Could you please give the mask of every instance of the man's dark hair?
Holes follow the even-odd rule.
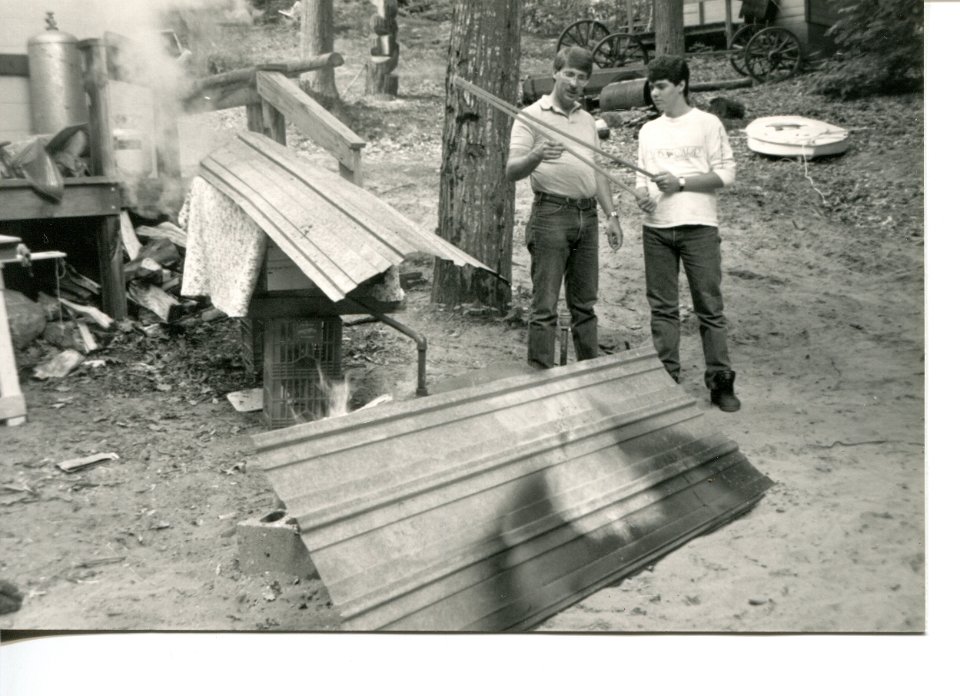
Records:
[[[650,84],[659,80],[667,80],[677,86],[682,80],[685,86],[683,92],[685,99],[689,99],[689,82],[690,74],[689,67],[685,59],[679,56],[665,55],[652,59],[647,67],[647,79]]]
[[[593,60],[591,52],[579,46],[566,46],[557,53],[554,60],[554,72],[559,71],[566,67],[584,71],[588,77],[592,74]]]

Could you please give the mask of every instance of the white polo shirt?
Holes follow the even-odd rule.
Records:
[[[593,169],[566,151],[571,150],[593,162],[595,157],[593,152],[555,132],[533,124],[539,130],[548,135],[550,139],[563,143],[565,151],[558,159],[542,161],[531,174],[530,178],[532,190],[574,198],[590,198],[595,196],[597,191],[596,175]],[[542,96],[537,102],[521,110],[535,118],[598,148],[599,141],[593,117],[576,104],[569,114],[564,114],[551,93]],[[524,156],[538,143],[545,139],[544,135],[534,132],[521,116],[514,120],[511,133],[509,157]]]

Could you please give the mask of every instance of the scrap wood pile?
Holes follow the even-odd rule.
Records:
[[[222,313],[193,300],[179,297],[187,236],[184,230],[172,222],[135,226],[125,212],[121,224],[125,263],[124,275],[130,318],[119,322],[101,311],[101,285],[79,271],[70,263],[69,256],[57,264],[55,273],[38,265],[29,270],[38,288],[35,301],[14,290],[3,290],[9,311],[14,346],[21,351],[31,346],[33,356],[45,355],[34,368],[33,377],[40,379],[63,377],[82,363],[91,354],[110,344],[118,334],[136,333],[152,338],[165,336],[172,327],[184,328],[196,323],[221,317]]]

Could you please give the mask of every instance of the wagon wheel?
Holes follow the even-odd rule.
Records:
[[[745,47],[751,38],[763,28],[762,24],[752,23],[743,25],[733,34],[728,48],[731,52],[730,57],[730,62],[735,71],[741,75],[747,76],[748,74],[743,61]]]
[[[558,39],[556,52],[565,47],[576,45],[592,51],[595,46],[605,37],[611,33],[603,23],[595,20],[586,19],[576,21],[565,28]]]
[[[789,30],[779,27],[769,27],[756,33],[748,42],[744,50],[744,65],[749,75],[759,82],[774,82],[784,80],[796,74],[800,67],[802,56],[799,38]]]
[[[649,61],[647,50],[637,34],[615,33],[604,37],[593,50],[592,56],[595,64],[600,68],[609,68],[620,67],[632,63],[641,62],[645,64]]]

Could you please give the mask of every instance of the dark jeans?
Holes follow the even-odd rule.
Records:
[[[542,201],[534,204],[526,232],[526,242],[531,255],[531,274],[533,285],[533,297],[528,332],[528,363],[540,367],[554,367],[557,320],[557,307],[561,282],[565,284],[565,300],[571,316],[571,332],[577,361],[596,357],[598,353],[597,332],[597,320],[594,308],[598,294],[598,225],[596,208],[582,210],[574,206]]]
[[[651,312],[651,330],[653,342],[661,361],[668,372],[677,378],[680,371],[680,327],[678,277],[679,265],[682,261],[691,292],[694,309],[698,318],[705,363],[705,381],[709,389],[713,387],[713,378],[717,373],[731,370],[726,337],[726,322],[721,287],[721,263],[720,238],[716,227],[689,225],[670,228],[643,227],[643,244],[646,279],[646,293]]]

